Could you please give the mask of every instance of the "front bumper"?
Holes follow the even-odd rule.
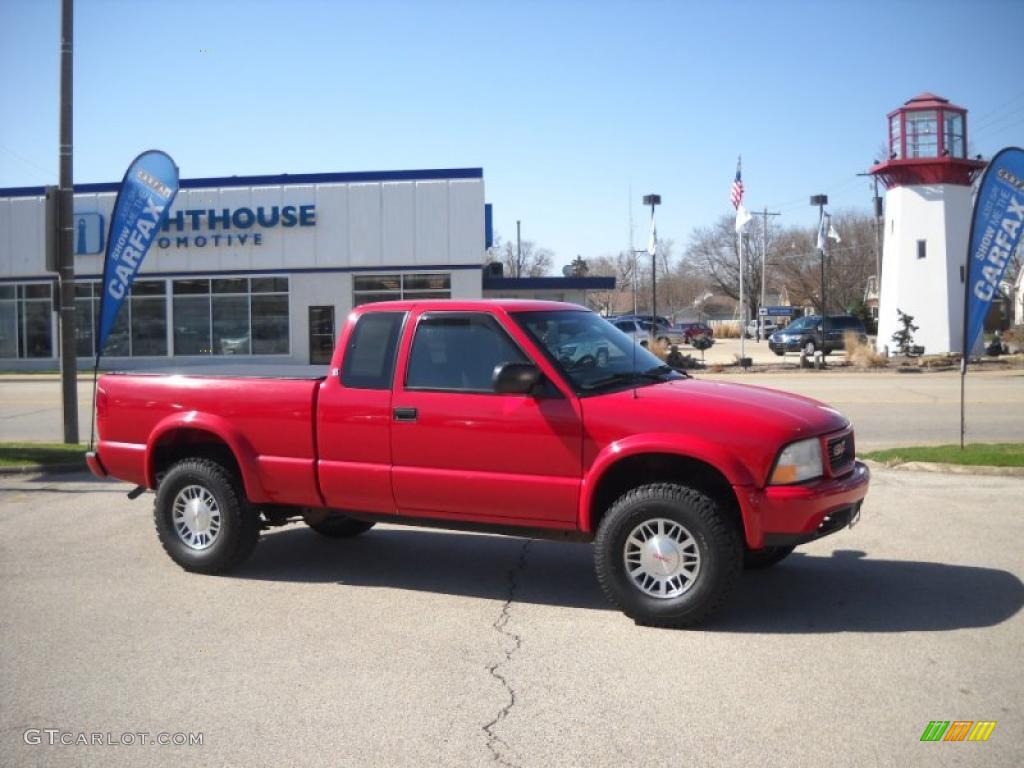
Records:
[[[763,489],[751,489],[739,494],[746,532],[747,544],[751,549],[759,549],[765,546],[791,546],[809,542],[836,532],[857,522],[870,482],[870,471],[862,462],[855,462],[852,471],[840,477],[828,477],[804,484],[784,486],[769,486]]]

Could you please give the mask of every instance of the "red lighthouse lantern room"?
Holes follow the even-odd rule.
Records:
[[[877,175],[888,189],[899,186],[930,184],[950,184],[970,186],[975,176],[986,164],[983,160],[967,158],[967,110],[950,103],[947,99],[925,92],[913,98],[888,115],[888,157],[871,168],[871,173]]]

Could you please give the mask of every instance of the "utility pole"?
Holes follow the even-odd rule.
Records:
[[[764,321],[760,320],[763,316],[767,320],[767,316],[760,313],[765,306],[766,280],[766,260],[767,250],[768,216],[778,216],[782,214],[778,212],[769,212],[766,206],[762,213],[763,218],[762,239],[762,260],[761,291],[757,327],[757,342],[761,341],[764,335]]]
[[[58,246],[60,343],[64,444],[75,444],[79,443],[77,403],[77,358],[75,325],[73,171],[73,0],[62,0],[61,53],[58,218],[60,233]]]
[[[884,215],[882,198],[879,196],[878,181],[878,177],[871,173],[858,173],[857,176],[872,176],[874,188],[873,205],[873,210],[875,221],[875,253],[876,257],[875,288],[876,294],[880,299],[881,267],[883,214]]]

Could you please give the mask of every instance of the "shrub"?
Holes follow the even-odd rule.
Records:
[[[844,334],[844,342],[847,360],[857,368],[866,369],[881,368],[887,365],[887,358],[876,350],[868,343],[862,343],[857,333],[848,332]]]
[[[737,323],[725,323],[717,326],[714,331],[717,338],[740,338],[740,325]]]

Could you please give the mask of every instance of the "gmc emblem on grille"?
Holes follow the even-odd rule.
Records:
[[[845,442],[839,442],[832,446],[831,454],[833,459],[838,459],[844,454],[845,450]]]

